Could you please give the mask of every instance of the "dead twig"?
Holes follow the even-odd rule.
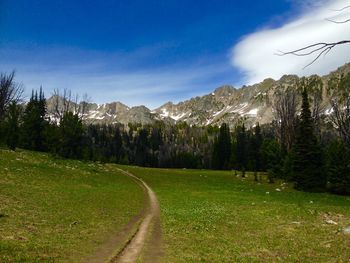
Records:
[[[304,69],[308,67],[317,61],[322,55],[326,56],[333,48],[340,45],[349,44],[350,40],[341,40],[343,41],[327,43],[328,42],[321,42],[310,45],[302,48],[287,52],[279,51],[274,55],[283,56],[289,55],[300,56],[308,56],[316,53],[318,55],[311,62],[304,67]]]

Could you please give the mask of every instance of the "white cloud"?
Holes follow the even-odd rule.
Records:
[[[350,23],[340,24],[336,24],[325,20],[330,19],[338,21],[342,21],[350,18],[350,8],[340,12],[335,10],[339,9],[345,6],[350,5],[350,1],[338,0],[314,0],[300,5],[302,10],[298,16],[277,28],[265,28],[249,35],[244,37],[232,50],[232,64],[243,72],[245,77],[244,82],[247,84],[251,84],[261,81],[266,78],[270,77],[277,79],[286,74],[296,74],[300,76],[304,76],[314,74],[326,74],[340,66],[350,61],[350,44],[336,47],[326,56],[321,58],[315,63],[304,69],[316,56],[297,57],[292,55],[282,56],[274,55],[280,50],[285,52],[290,51],[319,42],[333,42],[346,39],[350,40]]]
[[[17,79],[22,81],[25,85],[27,93],[34,89],[38,89],[42,83],[47,97],[51,95],[53,90],[57,88],[61,90],[67,88],[80,95],[87,93],[91,98],[92,102],[102,103],[116,101],[120,101],[130,106],[145,105],[151,108],[157,107],[167,101],[171,100],[175,102],[187,98],[191,95],[191,90],[196,92],[206,84],[205,81],[218,73],[221,69],[217,67],[187,68],[186,70],[176,69],[171,69],[164,71],[160,71],[156,70],[152,71],[128,72],[114,73],[116,72],[93,74],[89,72],[85,73],[70,71],[52,71],[48,72],[40,71],[31,72],[18,70]]]
[[[114,101],[121,101],[129,106],[144,105],[151,108],[155,108],[170,100],[177,102],[195,95],[199,95],[217,87],[221,80],[217,81],[218,76],[230,74],[230,67],[223,63],[218,58],[207,58],[200,61],[194,61],[164,66],[160,65],[150,66],[148,57],[156,56],[158,52],[154,52],[150,49],[127,53],[102,53],[87,51],[57,48],[45,50],[39,49],[8,49],[2,48],[0,52],[0,57],[4,58],[0,63],[0,70],[6,72],[16,69],[16,79],[24,84],[28,97],[32,89],[37,89],[42,85],[47,98],[51,95],[54,89],[69,89],[74,93],[82,95],[86,92],[91,98],[91,102],[102,103]]]

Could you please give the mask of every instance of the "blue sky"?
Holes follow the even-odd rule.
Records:
[[[244,58],[259,50],[259,42],[249,50],[251,44],[250,39],[263,32],[280,30],[290,23],[307,16],[313,10],[320,8],[331,1],[268,0],[260,1],[230,1],[150,0],[146,1],[136,0],[73,1],[59,0],[54,1],[42,0],[0,0],[0,72],[8,72],[15,69],[17,73],[17,80],[23,82],[29,95],[31,89],[43,86],[48,97],[55,88],[63,89],[67,88],[78,94],[88,93],[92,100],[100,103],[120,100],[130,106],[144,104],[152,109],[168,101],[179,101],[193,96],[205,94],[224,84],[242,85],[266,77],[268,70],[262,74]],[[265,39],[259,39],[262,43],[266,43]],[[276,72],[271,71],[271,77]],[[295,73],[287,69],[288,73]]]

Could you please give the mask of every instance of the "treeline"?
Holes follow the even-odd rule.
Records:
[[[29,102],[24,106],[14,102],[9,105],[1,125],[1,136],[3,144],[14,150],[18,147],[30,150],[48,152],[62,157],[107,162],[154,167],[193,168],[211,168],[212,146],[219,128],[207,127],[191,127],[185,123],[174,125],[167,125],[160,121],[150,125],[130,124],[126,126],[121,124],[107,125],[84,125],[82,118],[83,113],[75,113],[69,110],[53,116],[48,114],[44,95],[41,89],[37,92],[33,92]]]
[[[254,128],[247,130],[244,124],[236,126],[232,133],[226,124],[222,125],[218,136],[214,144],[212,161],[214,169],[234,169],[242,171],[243,177],[246,170],[255,171],[255,177],[257,181],[257,171],[268,171],[269,179],[272,183],[276,178],[294,182],[295,188],[300,190],[317,192],[328,191],[339,194],[350,194],[350,74],[341,74],[331,76],[326,84],[319,76],[299,79],[295,78],[289,85],[281,86],[275,91],[273,109],[275,119],[273,123],[260,127],[258,123]]]
[[[69,97],[57,99],[54,113],[48,113],[45,96],[41,90],[33,92],[28,103],[24,104],[20,102],[22,87],[14,82],[14,74],[6,75],[2,74],[0,81],[0,127],[1,143],[13,150],[18,147],[31,150],[49,152],[55,155],[70,158],[154,167],[237,170],[244,176],[246,171],[254,171],[255,179],[259,181],[258,172],[268,172],[269,180],[281,179],[294,182],[297,189],[308,191],[329,191],[340,194],[350,194],[350,100],[349,96],[350,86],[350,75],[341,75],[330,79],[327,91],[331,93],[330,100],[331,108],[328,116],[320,114],[321,110],[322,95],[326,89],[316,76],[282,87],[275,93],[274,104],[275,121],[271,124],[251,127],[245,127],[243,120],[235,125],[234,129],[230,130],[229,125],[199,127],[181,123],[172,125],[159,121],[151,125],[130,124],[98,125],[85,125],[83,121],[84,109],[70,107]]]

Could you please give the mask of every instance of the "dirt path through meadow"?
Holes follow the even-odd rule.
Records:
[[[160,207],[156,196],[152,189],[141,179],[129,172],[118,168],[120,172],[132,178],[145,192],[146,198],[144,208],[138,215],[134,216],[122,230],[115,234],[90,257],[83,262],[96,263],[102,262],[121,263],[130,263],[137,262],[140,257],[142,257],[142,262],[153,262],[157,263],[162,255],[161,248],[162,239],[160,219]]]
[[[131,177],[135,180],[139,182],[146,191],[148,198],[148,207],[147,207],[143,218],[136,232],[123,249],[111,262],[126,263],[136,262],[140,255],[142,254],[144,262],[158,262],[161,254],[161,237],[160,214],[160,209],[158,201],[156,196],[152,189],[142,180],[129,172],[119,169],[123,173]]]

